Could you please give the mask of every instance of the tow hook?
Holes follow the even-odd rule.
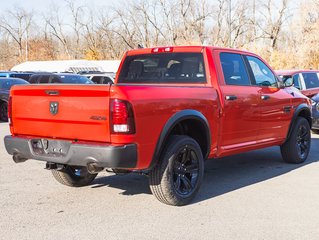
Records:
[[[45,168],[47,170],[52,170],[54,169],[59,171],[63,169],[64,167],[64,165],[60,164],[53,163],[51,162],[47,162]]]

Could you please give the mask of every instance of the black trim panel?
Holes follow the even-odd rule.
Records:
[[[87,166],[88,163],[96,163],[96,166],[100,167],[115,168],[135,168],[137,164],[137,148],[136,144],[131,144],[116,146],[103,144],[81,144],[60,140],[52,140],[56,146],[61,146],[61,148],[66,153],[62,154],[57,154],[40,152],[34,151],[34,147],[32,147],[32,142],[34,139],[19,137],[5,136],[4,141],[6,149],[9,154],[22,159],[32,159],[54,163],[78,166]]]

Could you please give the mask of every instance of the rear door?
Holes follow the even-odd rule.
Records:
[[[260,114],[260,129],[258,132],[258,141],[263,142],[273,141],[285,138],[286,137],[293,111],[292,106],[291,100],[292,96],[288,92],[283,90],[278,87],[278,81],[275,75],[269,67],[260,59],[255,56],[246,56],[248,64],[250,68],[255,82],[259,89],[258,92],[259,96]]]
[[[13,134],[18,135],[37,136],[47,138],[51,138],[89,141],[110,142],[109,112],[109,104],[110,86],[106,85],[102,86],[93,85],[89,84],[85,85],[63,85],[57,84],[55,85],[46,85],[14,86],[11,91],[12,101],[12,112]]]
[[[223,77],[220,83],[221,94],[222,96],[221,102],[223,105],[222,110],[220,136],[219,136],[223,151],[234,150],[252,145],[256,143],[258,131],[260,126],[259,117],[259,92],[258,94],[259,87],[253,85],[249,75],[242,55],[237,53],[223,52],[219,52],[219,56],[221,64],[221,70]]]

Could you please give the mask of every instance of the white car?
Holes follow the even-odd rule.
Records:
[[[114,82],[115,74],[116,73],[90,73],[86,74],[81,74],[84,76],[88,78],[92,81],[97,84],[112,84]]]

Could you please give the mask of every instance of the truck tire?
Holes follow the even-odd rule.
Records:
[[[204,161],[200,146],[198,144],[195,140],[187,136],[182,136],[174,135],[169,139],[158,163],[149,173],[149,182],[150,188],[154,196],[161,202],[169,205],[180,206],[188,204],[196,195],[202,182],[204,173]]]
[[[0,121],[4,122],[8,122],[8,104],[6,102],[2,102],[0,106]]]
[[[89,185],[95,178],[98,174],[91,174],[88,172],[86,167],[65,166],[62,170],[57,170],[55,169],[51,170],[52,173],[55,179],[60,183],[67,186],[74,187],[80,187]]]
[[[301,117],[298,117],[294,125],[290,136],[288,140],[282,145],[281,146],[281,151],[282,157],[286,162],[291,163],[296,163],[294,164],[302,163],[307,159],[310,149],[311,144],[311,140],[310,127],[308,122],[305,118]]]

